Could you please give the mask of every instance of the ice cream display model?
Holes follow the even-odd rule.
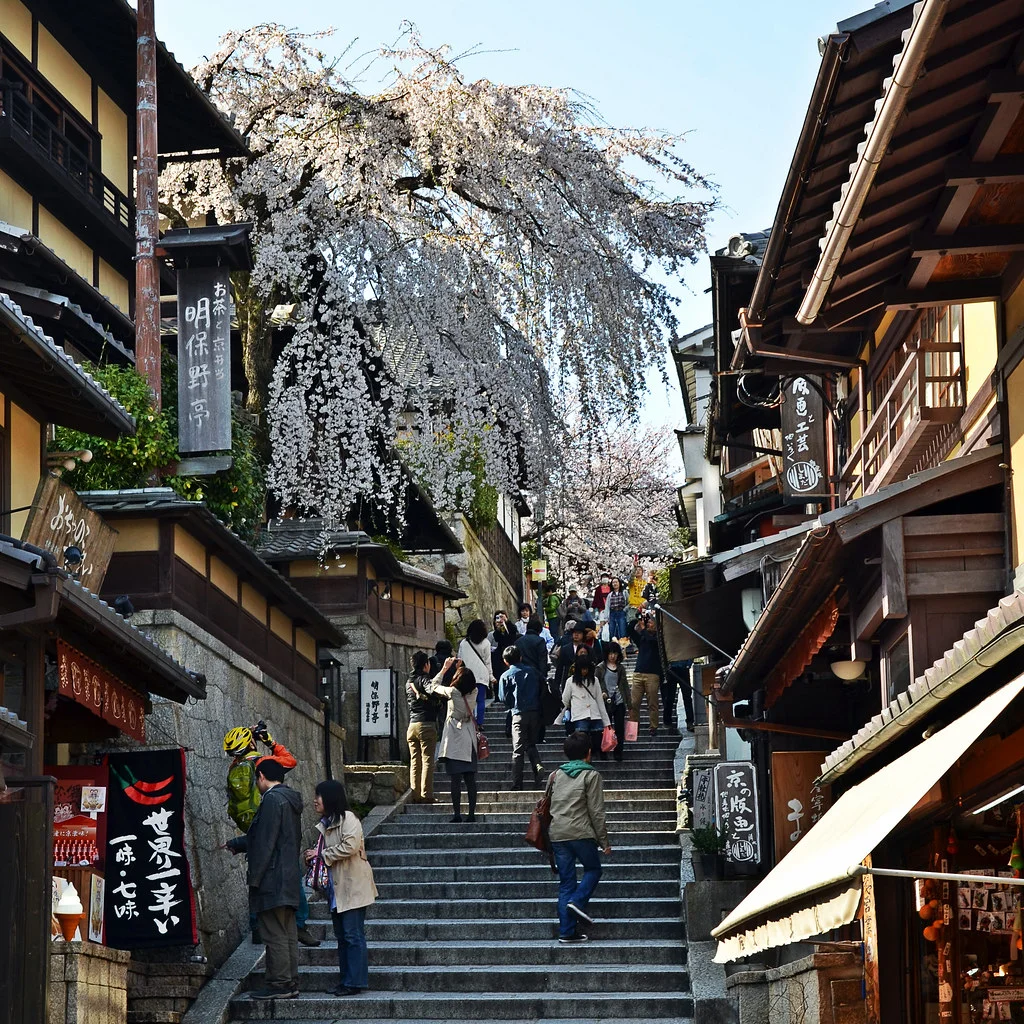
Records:
[[[59,922],[62,934],[66,941],[72,941],[79,924],[84,916],[84,910],[78,893],[74,885],[69,882],[62,892],[54,912]]]

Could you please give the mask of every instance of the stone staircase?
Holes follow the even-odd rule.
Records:
[[[325,942],[317,949],[300,949],[300,998],[263,1002],[238,997],[231,1002],[231,1020],[442,1022],[612,1020],[635,1023],[693,1018],[680,900],[680,849],[676,835],[673,757],[679,737],[663,728],[653,740],[641,720],[639,742],[627,745],[624,762],[596,761],[604,781],[612,855],[604,860],[604,873],[590,908],[597,922],[584,928],[592,941],[580,947],[557,944],[557,879],[541,854],[526,845],[522,837],[540,788],[511,793],[511,740],[504,736],[504,708],[488,706],[485,727],[493,754],[479,767],[476,821],[452,824],[447,774],[437,773],[434,805],[407,805],[404,813],[379,828],[366,844],[381,896],[366,916],[371,987],[359,995],[339,999],[326,994],[338,981],[336,948],[325,905],[313,903],[310,926]],[[540,751],[547,773],[561,763],[564,732],[550,727]],[[245,988],[260,987],[264,976],[260,969],[249,976]]]

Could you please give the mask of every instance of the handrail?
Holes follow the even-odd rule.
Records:
[[[956,368],[950,373],[926,373],[926,360],[929,355],[947,352],[961,354],[960,343],[928,343],[909,352],[905,363],[886,392],[842,468],[840,476],[846,484],[846,493],[850,494],[860,487],[866,494],[881,465],[894,450],[916,413],[923,409],[963,408],[962,357],[955,360]]]
[[[63,171],[70,182],[83,190],[123,227],[131,232],[134,228],[134,208],[130,200],[90,161],[89,157],[63,134],[34,107],[24,95],[12,89],[5,89],[2,93],[4,115],[18,132],[33,143],[52,163]]]

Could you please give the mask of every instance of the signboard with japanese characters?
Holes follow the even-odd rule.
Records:
[[[774,817],[774,841],[776,862],[786,855],[818,820],[831,805],[831,791],[829,785],[819,785],[815,782],[827,752],[790,751],[772,753],[772,782]]]
[[[145,698],[101,666],[64,641],[57,639],[58,690],[60,694],[77,702],[111,725],[140,742],[145,742]]]
[[[693,828],[703,828],[713,825],[715,821],[715,806],[713,788],[713,775],[710,768],[700,768],[692,770],[693,814]]]
[[[825,413],[820,381],[817,377],[801,376],[785,380],[781,410],[781,425],[783,456],[783,493],[786,498],[802,501],[830,496],[825,428]]]
[[[229,273],[227,267],[182,268],[177,275],[178,303],[178,392],[179,452],[184,453],[223,451],[231,448],[231,386],[230,377],[231,307]]]
[[[104,929],[106,946],[127,949],[196,944],[197,938],[194,899],[184,840],[185,770],[184,750],[177,748],[166,750],[147,750],[107,755],[109,773],[107,835],[105,849]]]
[[[360,715],[360,734],[361,738],[384,737],[391,737],[393,733],[394,695],[395,691],[393,673],[392,669],[368,669],[360,668],[359,673]]]
[[[714,788],[718,827],[726,834],[725,854],[728,860],[736,864],[756,865],[761,862],[761,852],[755,766],[749,761],[724,761],[717,764],[714,769]]]
[[[101,516],[84,505],[73,489],[51,474],[47,474],[40,480],[22,538],[26,542],[49,551],[57,560],[58,565],[70,572],[86,587],[94,593],[99,592],[113,552],[118,532],[104,522]],[[66,564],[65,553],[70,548],[77,548],[81,553],[81,561],[75,565]]]

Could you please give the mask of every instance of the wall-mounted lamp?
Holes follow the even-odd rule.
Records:
[[[380,600],[391,600],[391,585],[390,581],[384,581],[381,586],[381,581],[373,580],[368,582],[367,587],[367,597],[371,594],[376,594]]]
[[[93,457],[92,451],[87,449],[47,453],[47,467],[59,478],[65,470],[69,472],[77,468],[79,462],[86,464],[92,461]]]
[[[65,570],[76,579],[82,568],[84,556],[82,550],[76,546],[70,546],[63,551],[64,566]]]
[[[831,662],[830,668],[835,676],[844,682],[852,682],[862,677],[866,666],[866,662],[859,660],[839,660]]]

